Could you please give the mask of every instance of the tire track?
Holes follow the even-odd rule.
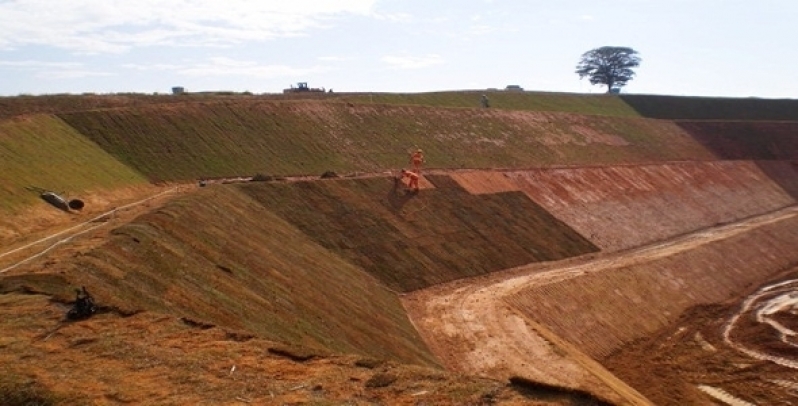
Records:
[[[602,272],[660,259],[795,216],[798,212],[798,206],[791,206],[781,210],[626,251],[593,255],[545,264],[535,264],[516,268],[484,277],[457,281],[404,295],[403,301],[410,317],[431,349],[448,369],[471,374],[484,375],[499,379],[520,376],[550,384],[587,391],[619,404],[650,404],[642,395],[618,380],[602,367],[549,332],[544,332],[546,326],[535,326],[533,321],[524,319],[503,299],[520,290],[532,286],[544,286],[595,272]]]

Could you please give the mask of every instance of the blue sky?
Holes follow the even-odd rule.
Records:
[[[634,79],[623,89],[624,93],[738,97],[798,98],[798,0],[785,0],[278,0],[0,0],[0,95],[75,93],[169,93],[172,86],[183,86],[188,91],[249,91],[255,93],[278,93],[296,81],[341,92],[421,92],[447,90],[501,88],[514,83],[528,90],[601,94],[606,90],[573,73],[582,53],[601,46],[627,46],[639,51],[642,62]]]

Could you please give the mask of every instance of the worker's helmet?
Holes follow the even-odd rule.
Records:
[[[419,148],[419,150],[418,148],[416,152],[420,153],[423,152],[422,149]]]

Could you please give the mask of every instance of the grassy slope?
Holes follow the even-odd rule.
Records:
[[[142,109],[119,109],[63,114],[62,118],[114,156],[155,180],[193,179],[205,176],[253,175],[259,173],[272,175],[319,174],[330,169],[337,172],[378,171],[406,165],[406,151],[417,146],[424,148],[429,166],[441,168],[477,167],[524,167],[558,164],[605,164],[684,159],[703,160],[715,158],[672,123],[647,119],[513,111],[494,109],[436,108],[415,106],[362,105],[329,102],[274,102],[252,101],[159,106]]]
[[[235,329],[246,329],[267,338],[430,365],[435,363],[413,330],[395,296],[344,258],[350,258],[393,287],[408,289],[542,259],[558,258],[592,250],[582,239],[515,192],[476,197],[450,186],[445,176],[431,179],[440,189],[424,191],[424,199],[387,198],[385,179],[314,183],[240,186],[246,197],[230,187],[208,189],[117,230],[117,236],[102,247],[58,267],[65,274],[2,278],[0,289],[16,284],[66,296],[68,284],[90,286],[102,303],[130,309],[143,308],[176,313]],[[405,151],[412,146],[424,146],[431,166],[443,168],[627,163],[685,159],[710,160],[717,156],[672,122],[639,118],[615,97],[548,95],[545,103],[526,94],[490,93],[493,109],[475,109],[478,93],[454,94],[343,96],[336,102],[276,102],[257,99],[219,101],[214,99],[183,105],[172,103],[154,106],[143,103],[112,110],[75,111],[58,116],[118,159],[151,179],[186,179],[237,174],[318,174],[329,169],[343,172],[394,168],[405,164]],[[1,123],[2,178],[8,166],[38,186],[60,188],[42,183],[75,178],[63,189],[114,186],[120,181],[143,182],[143,178],[111,158],[56,118],[40,116]],[[540,111],[575,111],[591,115],[573,115]],[[506,234],[525,243],[510,244]],[[536,213],[520,221],[517,213]],[[0,204],[21,204],[4,197]],[[433,270],[419,276],[418,269]]]
[[[100,303],[128,311],[144,309],[180,315],[230,329],[247,331],[269,340],[282,341],[318,348],[428,365],[437,364],[408,320],[396,295],[366,273],[312,241],[309,237],[231,186],[214,186],[175,200],[164,207],[114,231],[114,237],[102,246],[58,266],[65,273],[10,276],[0,280],[2,290],[13,290],[19,286],[60,296],[69,295],[68,286],[88,286]]]
[[[120,187],[144,183],[146,179],[130,168],[124,165],[60,120],[52,116],[38,115],[17,119],[0,121],[0,196],[0,211],[10,212],[38,201],[38,193],[25,188],[36,187],[58,192],[76,193],[87,190]]]
[[[458,92],[398,93],[384,93],[358,94],[341,96],[337,99],[354,102],[400,105],[420,105],[434,107],[451,107],[474,108],[480,107],[481,94],[485,94],[489,99],[491,108],[496,109],[531,111],[565,112],[594,115],[603,115],[627,117],[635,117],[640,115],[617,96],[607,95],[592,95],[561,93],[486,91],[461,91]]]
[[[384,178],[258,185],[248,185],[241,188],[266,207],[278,213],[324,247],[347,258],[393,289],[409,291],[452,280],[483,274],[533,262],[559,259],[595,251],[595,247],[564,224],[547,213],[519,191],[487,195],[470,195],[447,176],[427,176],[438,188],[424,190],[418,195],[405,195],[403,191],[394,191],[392,181]]]

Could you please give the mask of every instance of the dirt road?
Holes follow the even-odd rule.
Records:
[[[587,391],[616,404],[651,404],[642,395],[616,378],[599,364],[557,337],[545,328],[524,317],[503,300],[522,288],[550,284],[591,273],[608,271],[658,259],[696,248],[701,245],[731,237],[765,225],[798,215],[798,207],[793,206],[775,212],[716,227],[630,250],[606,254],[594,254],[562,261],[525,266],[479,278],[458,281],[409,294],[403,297],[403,302],[412,320],[431,349],[450,370],[502,379],[518,376],[557,386]]]

